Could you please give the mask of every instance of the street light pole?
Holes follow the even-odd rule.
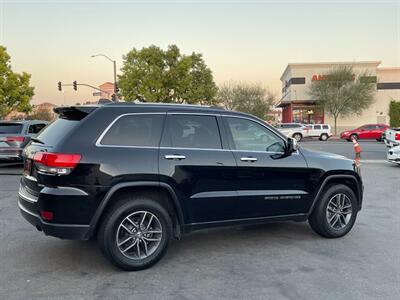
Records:
[[[92,58],[95,57],[101,56],[104,57],[113,63],[114,79],[114,91],[115,99],[117,99],[117,82],[116,65],[116,61],[107,56],[108,55],[102,54],[91,55]]]

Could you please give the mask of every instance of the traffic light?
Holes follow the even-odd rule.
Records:
[[[77,90],[77,81],[73,81],[73,88],[76,92]]]
[[[116,94],[113,94],[111,97],[113,102],[116,102]]]
[[[62,91],[62,83],[60,82],[58,82],[58,90],[61,91]]]
[[[119,92],[119,88],[117,83],[115,83],[115,93],[118,93]]]

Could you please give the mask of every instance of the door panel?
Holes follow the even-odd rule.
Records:
[[[225,123],[230,139],[237,165],[236,182],[238,197],[235,205],[238,218],[262,217],[304,213],[308,211],[312,201],[311,196],[308,192],[310,177],[310,172],[302,155],[296,152],[288,156],[283,153],[285,143],[280,137],[259,123],[248,119],[225,117]]]
[[[234,181],[236,169],[236,162],[232,153],[229,149],[223,149],[220,136],[220,132],[216,116],[208,115],[194,115],[169,113],[165,130],[163,136],[159,159],[159,166],[160,180],[173,187],[181,203],[187,223],[197,223],[226,220],[233,217],[233,213],[230,208],[232,201],[235,201],[237,195]]]

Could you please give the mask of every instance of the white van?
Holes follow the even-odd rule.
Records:
[[[332,135],[331,130],[331,126],[328,124],[309,124],[305,126],[307,126],[309,130],[308,131],[308,136],[311,137],[317,137],[322,141],[327,141]]]

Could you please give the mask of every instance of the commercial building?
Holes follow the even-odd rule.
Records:
[[[318,104],[318,100],[312,99],[308,93],[310,85],[313,81],[324,79],[324,75],[333,69],[340,66],[352,66],[355,74],[367,73],[370,81],[376,82],[375,102],[368,109],[363,112],[361,116],[353,116],[337,120],[339,130],[351,128],[369,123],[382,123],[389,124],[389,119],[388,112],[389,104],[392,99],[400,101],[400,68],[384,68],[380,67],[381,61],[363,61],[365,62],[303,63],[289,63],[283,73],[280,79],[282,83],[282,96],[280,101],[277,106],[282,108],[282,122],[317,123],[328,123],[333,125],[333,119],[324,113],[323,109]]]

